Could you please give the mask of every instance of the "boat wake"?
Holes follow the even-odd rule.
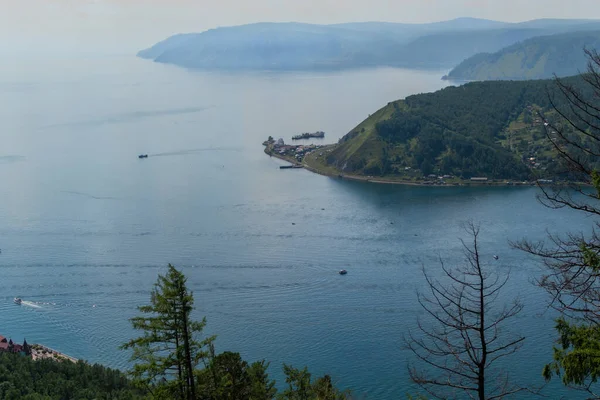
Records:
[[[160,153],[150,154],[149,156],[155,157],[166,156],[177,156],[188,155],[202,152],[219,151],[242,151],[242,147],[209,147],[211,148],[206,148],[190,149],[177,151]]]
[[[34,308],[40,308],[42,307],[34,302],[28,301],[23,300],[21,303],[22,306],[26,306]]]

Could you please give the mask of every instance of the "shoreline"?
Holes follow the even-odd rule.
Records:
[[[534,187],[539,185],[537,181],[529,182],[503,182],[493,181],[477,182],[461,180],[457,182],[449,183],[441,183],[432,181],[420,182],[410,181],[399,179],[391,179],[384,177],[372,177],[361,175],[345,174],[336,170],[335,172],[329,172],[319,168],[313,164],[307,162],[307,158],[310,159],[311,155],[307,156],[300,162],[290,157],[273,152],[269,152],[269,146],[265,146],[264,153],[270,156],[290,163],[295,166],[301,166],[302,168],[319,175],[346,180],[366,183],[427,187]],[[322,149],[326,150],[336,145],[325,145]]]
[[[32,352],[31,355],[32,360],[35,361],[43,359],[53,359],[57,361],[62,361],[66,360],[75,363],[77,363],[79,360],[73,357],[41,344],[37,343],[31,345]]]

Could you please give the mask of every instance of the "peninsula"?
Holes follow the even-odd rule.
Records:
[[[345,135],[338,143],[324,146],[290,146],[271,138],[264,143],[267,154],[298,164],[311,171],[324,175],[369,182],[423,185],[532,185],[538,183],[556,183],[568,181],[559,162],[559,158],[549,137],[555,134],[549,126],[559,123],[560,117],[553,109],[547,96],[557,90],[553,80],[504,82],[500,81],[476,82],[457,87],[449,87],[433,93],[415,95],[387,104]],[[565,78],[568,84],[584,88],[582,77]]]

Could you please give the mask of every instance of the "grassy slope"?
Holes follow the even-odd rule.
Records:
[[[366,166],[380,158],[385,145],[378,136],[376,130],[376,124],[380,121],[389,119],[393,114],[395,110],[394,103],[389,103],[386,106],[380,109],[362,122],[340,141],[340,144],[331,152],[327,158],[330,165],[339,170],[343,171],[348,169],[348,163],[358,163],[363,159]],[[403,102],[398,100],[397,105]],[[343,162],[337,162],[337,160],[343,160]]]

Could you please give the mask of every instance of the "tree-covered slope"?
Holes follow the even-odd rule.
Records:
[[[467,59],[461,63],[448,74],[448,79],[463,80],[517,80],[550,78],[555,74],[561,77],[574,75],[585,70],[587,63],[583,48],[593,49],[600,48],[600,31],[584,31],[571,33],[544,36],[532,38],[505,48],[495,53],[481,53]]]
[[[138,56],[159,62],[200,69],[285,70],[336,69],[372,66],[421,67],[451,67],[477,52],[494,52],[519,41],[536,36],[581,29],[589,30],[595,23],[581,20],[539,20],[516,24],[484,20],[463,18],[456,20],[425,24],[407,24],[374,22],[327,25],[319,25],[299,23],[261,23],[212,29],[205,32],[175,35],[145,50],[139,51]]]
[[[32,400],[93,399],[100,399],[129,400],[145,398],[121,372],[98,365],[89,365],[82,362],[75,363],[67,362],[60,362],[49,359],[34,361],[29,357],[16,354],[0,353],[0,399],[7,400],[15,400],[28,399]]]
[[[431,174],[455,176],[468,179],[472,177],[519,180],[557,175],[559,169],[556,163],[552,145],[544,134],[544,120],[539,117],[540,112],[549,120],[555,118],[547,95],[555,90],[554,81],[504,81],[476,82],[457,87],[449,87],[433,93],[415,95],[389,104],[372,115],[341,139],[339,143],[326,157],[326,163],[342,173],[362,175],[386,175],[420,179]],[[568,78],[568,82],[579,86],[581,78]]]

